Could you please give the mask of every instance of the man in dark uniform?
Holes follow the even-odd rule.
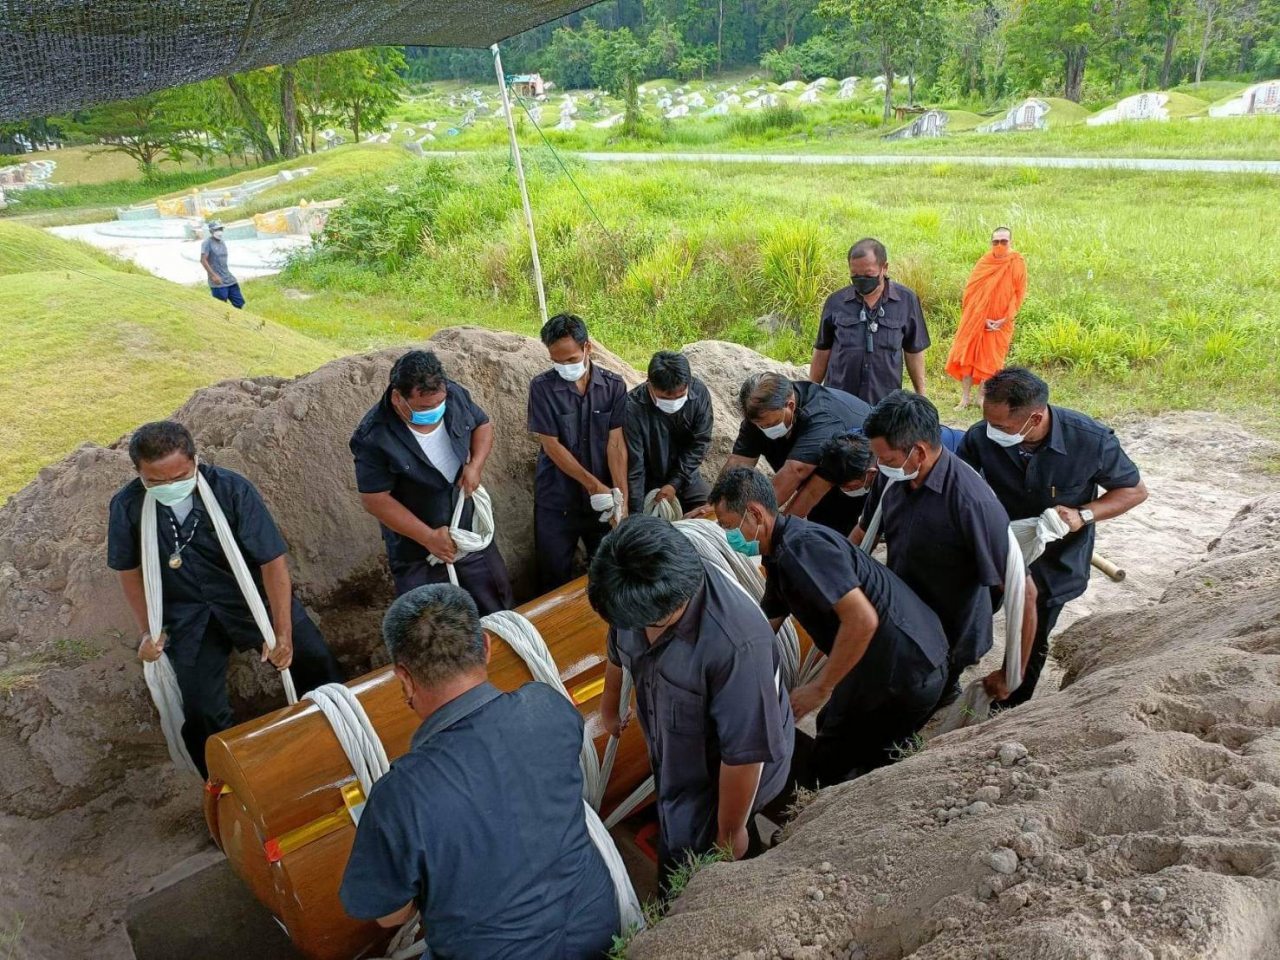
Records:
[[[447,563],[453,563],[459,585],[470,592],[484,615],[513,606],[510,578],[496,543],[460,559],[449,529],[459,496],[468,498],[460,518],[461,528],[472,529],[474,507],[469,498],[482,481],[482,472],[493,443],[493,424],[464,387],[449,380],[438,358],[431,351],[413,350],[401,357],[390,370],[390,383],[381,400],[364,417],[350,439],[358,487],[365,510],[380,522],[397,595],[419,586],[448,581]]]
[[[801,518],[780,516],[771,484],[756,471],[735,467],[719,479],[710,496],[720,526],[758,544],[768,578],[762,606],[776,632],[787,615],[794,615],[827,658],[815,680],[791,690],[790,702],[797,721],[821,705],[807,780],[808,787],[836,784],[893,761],[898,749],[924,726],[944,690],[948,669],[948,643],[939,619],[900,578],[834,531]]]
[[[738,859],[762,847],[751,818],[782,791],[787,779],[794,742],[794,727],[773,632],[757,604],[725,573],[702,560],[690,542],[665,519],[635,515],[605,538],[590,567],[587,599],[610,627],[601,715],[607,730],[616,737],[629,718],[617,710],[624,666],[634,678],[637,710],[655,778],[659,824],[659,867],[662,880],[687,857],[721,846]]]
[[[347,914],[395,928],[420,914],[428,955],[459,960],[587,960],[607,953],[620,926],[618,905],[607,867],[590,838],[585,822],[580,761],[584,718],[565,697],[545,684],[532,682],[506,694],[486,679],[490,640],[481,629],[477,607],[465,591],[447,584],[420,587],[394,601],[383,624],[385,642],[408,705],[423,721],[412,737],[410,749],[374,784],[361,815],[339,894]]]
[[[542,327],[541,338],[548,351],[554,368],[534,378],[529,386],[528,431],[536,435],[541,445],[535,477],[535,548],[539,589],[545,593],[571,580],[575,549],[581,540],[589,560],[606,534],[627,512],[627,454],[624,428],[627,387],[620,376],[595,364],[586,324],[576,315],[558,314]]]
[[[1010,368],[1000,371],[984,384],[983,411],[985,420],[971,427],[960,447],[959,456],[980,471],[1012,519],[1032,518],[1052,507],[1072,531],[1061,540],[1050,543],[1029,569],[1036,586],[1037,629],[1022,685],[1000,704],[1013,707],[1031,698],[1047,656],[1050,635],[1065,604],[1083,594],[1087,589],[1095,538],[1095,523],[1119,516],[1143,502],[1148,494],[1137,468],[1122,449],[1112,429],[1076,411],[1049,405],[1049,386],[1025,368]],[[1107,491],[1099,497],[1098,487]]]
[[[170,420],[143,424],[130,439],[129,455],[138,473],[111,500],[108,533],[108,566],[118,572],[124,594],[144,634],[138,657],[147,662],[167,655],[176,675],[183,699],[182,739],[202,776],[207,776],[204,745],[208,737],[234,725],[226,683],[227,659],[232,650],[257,650],[278,669],[290,669],[299,695],[328,682],[341,682],[346,679],[315,624],[292,593],[286,557],[287,547],[256,488],[233,470],[197,463],[194,439],[184,426]],[[196,486],[197,468],[213,492],[270,615],[277,644],[269,652],[230,567]],[[165,635],[150,637],[141,565],[143,549],[159,549]],[[157,544],[141,544],[141,516],[146,489],[153,489],[158,505]]]
[[[857,397],[807,381],[791,381],[780,373],[768,372],[750,376],[740,389],[739,400],[744,417],[730,457],[726,460],[725,470],[740,466],[754,468],[762,454],[775,472],[773,481],[776,497],[788,515],[804,517],[848,534],[857,522],[860,506],[814,475],[824,444],[834,436],[846,434],[861,426],[871,407]]]
[[[638,513],[648,491],[657,490],[655,502],[676,501],[686,513],[706,503],[709,487],[699,470],[712,441],[713,415],[710,393],[704,383],[693,375],[687,358],[681,353],[660,350],[649,362],[647,383],[630,390],[626,404],[624,433],[627,446],[629,492],[628,501]]]
[[[992,648],[992,616],[1002,597],[1009,544],[1007,515],[990,488],[972,468],[942,446],[937,410],[928,399],[899,389],[880,402],[862,426],[877,460],[881,482],[894,481],[883,489],[882,531],[887,544],[889,569],[903,579],[940,618],[950,646],[950,675],[944,703],[958,695],[960,674]],[[1035,586],[1027,576],[1022,632],[1023,664],[1027,662],[1035,629]],[[993,700],[1008,695],[1002,670],[995,671],[983,681]],[[868,503],[851,541],[860,545],[875,504]]]
[[[858,499],[878,491],[878,471],[875,457],[871,452],[869,443],[859,429],[851,433],[833,437],[824,445],[812,482],[816,485],[821,482],[840,489],[848,497]],[[965,432],[941,424],[941,437],[943,448],[955,453]],[[860,513],[864,504],[859,504],[858,509]]]
[[[893,390],[901,389],[904,361],[916,393],[925,394],[924,350],[931,344],[918,297],[912,290],[887,278],[887,250],[879,241],[865,237],[848,251],[851,285],[831,294],[824,304],[811,360],[810,380],[850,393],[873,405]]]

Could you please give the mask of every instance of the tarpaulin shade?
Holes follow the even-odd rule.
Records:
[[[273,64],[288,63],[321,53],[377,45],[411,45],[456,47],[485,47],[590,5],[582,0],[470,0],[461,3],[430,0],[0,0],[0,121],[46,115]]]

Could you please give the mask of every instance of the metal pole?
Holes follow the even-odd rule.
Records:
[[[491,48],[509,134],[514,161],[530,243],[534,275],[542,323],[547,323],[548,313],[532,213],[508,92],[498,46],[494,44]]]

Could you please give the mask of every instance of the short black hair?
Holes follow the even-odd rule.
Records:
[[[635,515],[626,519],[604,538],[589,566],[587,596],[592,608],[608,623],[617,629],[638,630],[663,620],[694,596],[704,581],[704,568],[696,549],[672,524],[655,516]]]
[[[818,464],[814,472],[822,479],[839,486],[854,480],[862,480],[874,460],[869,444],[865,436],[858,434],[844,434],[831,437],[820,450]]]
[[[751,502],[759,503],[771,514],[776,514],[778,509],[776,495],[772,482],[756,470],[748,467],[735,467],[728,470],[717,480],[710,493],[708,501],[713,507],[722,504],[733,512],[740,515],[745,512],[746,506]]]
[[[878,265],[883,266],[887,263],[887,250],[883,243],[873,238],[868,238],[859,239],[849,250],[848,259],[853,260],[861,259],[869,254],[873,254]]]
[[[1011,235],[1012,231],[1010,227],[1004,226],[998,226],[992,230],[992,235],[997,232],[1003,230],[1007,232]]]
[[[913,392],[898,389],[885,396],[867,416],[863,425],[863,433],[868,439],[883,438],[892,449],[906,453],[914,444],[922,442],[935,449],[941,445],[941,434],[939,414],[936,408],[928,399]]]
[[[691,368],[688,360],[682,353],[664,350],[654,354],[648,366],[647,379],[653,387],[666,393],[690,385],[692,377]]]
[[[783,374],[771,370],[749,376],[742,384],[739,394],[739,404],[746,418],[751,421],[757,420],[762,413],[782,409],[792,394],[794,389],[790,380]]]
[[[447,379],[443,366],[438,358],[433,352],[421,350],[411,350],[396,361],[390,372],[389,384],[407,399],[416,391],[428,394],[447,386]]]
[[[1005,404],[1011,412],[1041,409],[1048,405],[1050,393],[1049,384],[1027,369],[1018,367],[1009,367],[999,371],[983,384],[983,398],[993,403]]]
[[[575,314],[567,313],[560,313],[550,318],[541,328],[540,337],[544,345],[549,347],[563,338],[570,337],[580,346],[585,345],[588,339],[588,332],[585,322]]]
[[[143,462],[153,462],[167,456],[176,451],[181,452],[194,461],[196,449],[193,437],[186,427],[172,420],[161,420],[147,423],[138,428],[131,437],[128,449],[130,458],[136,469]]]
[[[477,604],[467,591],[451,584],[432,584],[416,588],[399,597],[388,609],[383,622],[383,638],[392,662],[403,666],[417,683],[430,687],[486,664],[484,640]]]

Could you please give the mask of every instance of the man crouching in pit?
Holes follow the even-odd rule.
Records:
[[[663,887],[685,859],[721,847],[738,860],[764,849],[754,825],[754,814],[779,795],[786,784],[794,743],[793,719],[772,629],[758,605],[724,572],[702,560],[691,543],[671,523],[652,516],[632,516],[605,537],[589,568],[588,600],[609,626],[602,718],[607,731],[617,737],[625,727],[631,710],[618,715],[623,667],[629,671],[635,683],[637,711],[655,779],[659,828],[659,877]]]
[[[466,590],[445,584],[416,587],[391,604],[383,624],[384,640],[408,706],[422,719],[408,750],[370,790],[339,892],[346,913],[394,928],[420,914],[429,956],[471,960],[576,960],[606,954],[619,927],[619,912],[609,872],[586,829],[579,758],[584,733],[584,719],[567,699],[545,683],[532,682],[505,694],[487,681],[490,639],[482,630],[476,603]]]
[[[290,669],[299,694],[345,678],[316,625],[292,593],[285,543],[259,492],[247,479],[231,470],[197,462],[194,438],[184,426],[172,421],[157,421],[140,426],[129,442],[129,454],[138,475],[114,496],[110,505],[107,558],[109,567],[118,572],[124,594],[143,632],[138,658],[152,663],[167,655],[181,691],[183,712],[182,739],[201,776],[207,776],[204,751],[207,738],[234,725],[226,680],[228,658],[232,650],[257,650],[279,670]],[[215,530],[208,504],[197,487],[199,475],[207,483],[267,609],[276,645],[269,651]],[[144,551],[158,551],[164,633],[159,637],[150,636],[142,565]],[[156,511],[156,542],[141,544],[143,507],[150,492]]]

